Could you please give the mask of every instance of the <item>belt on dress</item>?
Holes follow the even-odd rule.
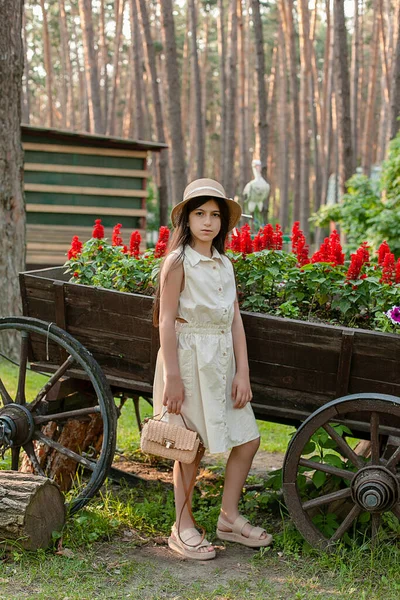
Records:
[[[183,323],[176,320],[175,327],[177,333],[198,333],[204,335],[222,335],[231,333],[231,324],[220,324],[209,323],[205,324],[195,323]]]

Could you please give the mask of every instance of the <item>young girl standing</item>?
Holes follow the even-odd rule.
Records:
[[[182,201],[174,207],[171,217],[175,229],[166,258],[161,268],[160,283],[155,305],[154,320],[159,325],[161,346],[157,360],[153,392],[155,414],[166,412],[165,418],[172,423],[183,424],[179,414],[183,416],[188,427],[197,431],[209,453],[219,453],[231,449],[227,463],[221,509],[217,529],[217,537],[253,547],[267,546],[272,542],[272,536],[259,527],[253,527],[238,511],[240,496],[254,456],[259,446],[259,433],[250,402],[252,398],[245,335],[238,305],[233,267],[224,253],[225,240],[228,233],[239,221],[242,212],[238,203],[226,197],[223,187],[213,179],[198,179],[187,186]],[[185,557],[201,560],[215,558],[215,549],[195,528],[190,508],[185,503],[186,484],[195,477],[196,464],[180,464],[176,462],[174,466],[174,483],[176,519],[169,538],[169,547]]]

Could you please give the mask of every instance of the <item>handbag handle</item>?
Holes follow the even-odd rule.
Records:
[[[155,420],[161,421],[166,413],[169,411],[165,410],[162,414],[161,413],[158,413],[155,415],[153,415],[152,419]],[[184,418],[182,414],[180,412],[178,416],[180,416],[181,417],[184,424],[187,430],[193,431],[188,427]],[[155,417],[159,416],[161,414],[160,420],[155,418]]]

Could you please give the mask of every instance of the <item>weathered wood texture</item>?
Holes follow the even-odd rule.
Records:
[[[57,485],[49,479],[39,476],[19,473],[14,471],[0,471],[0,539],[13,541],[30,550],[49,547],[52,537],[52,532],[61,530],[65,521],[65,514],[64,499]]]
[[[258,418],[282,422],[299,422],[324,403],[349,393],[366,392],[384,393],[400,396],[400,373],[397,367],[400,360],[400,336],[356,329],[352,329],[280,318],[267,315],[242,312],[249,355],[252,388],[254,394],[253,407]],[[62,278],[62,268],[21,274],[24,314],[57,323],[78,339],[94,354],[113,386],[151,394],[156,354],[159,346],[158,333],[151,323],[152,298],[67,283],[63,285],[64,299],[60,307],[60,295],[54,282]],[[33,360],[42,364],[47,362],[45,343],[39,344],[33,339]],[[50,363],[59,362],[50,342]],[[69,376],[79,376],[78,371],[70,372]]]

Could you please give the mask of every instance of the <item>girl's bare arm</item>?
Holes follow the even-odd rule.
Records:
[[[176,264],[174,256],[168,256],[163,266],[160,283],[160,312],[159,319],[160,341],[163,358],[166,382],[165,380],[163,403],[167,408],[168,412],[179,414],[184,398],[184,389],[180,374],[178,361],[175,322],[178,309],[179,297],[181,290],[184,275],[182,263]]]
[[[236,363],[236,373],[232,387],[232,395],[235,408],[243,408],[252,398],[250,383],[248,357],[246,339],[242,320],[237,299],[234,304],[234,316],[232,326],[232,334],[234,351]]]

